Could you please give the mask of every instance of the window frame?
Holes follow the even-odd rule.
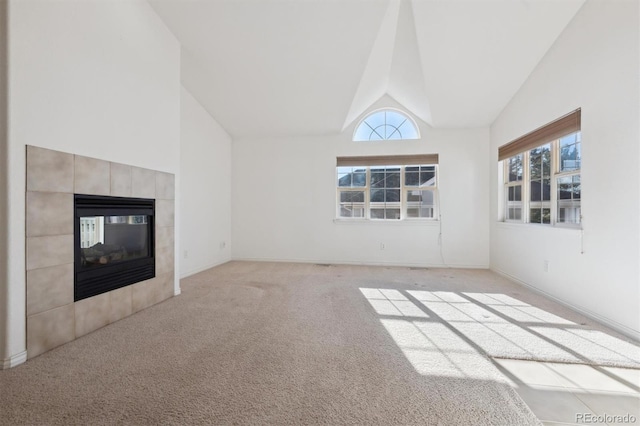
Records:
[[[520,153],[508,158],[503,161],[504,197],[504,221],[516,223],[522,222],[522,218],[525,210],[525,180],[524,153]],[[510,181],[510,165],[511,159],[518,156],[523,156],[520,160],[522,172],[520,180]],[[509,201],[509,188],[520,187],[520,201]],[[511,219],[509,213],[509,208],[520,208],[520,219]]]
[[[368,113],[362,118],[358,122],[354,129],[352,137],[352,141],[357,142],[385,142],[390,141],[413,140],[417,140],[421,139],[420,129],[417,123],[413,117],[405,111],[391,107],[384,107],[372,111]],[[416,137],[412,138],[396,138],[374,139],[356,139],[356,136],[361,127],[366,120],[375,115],[382,112],[386,112],[388,111],[393,112],[401,115],[406,118],[406,120],[410,122],[416,133]],[[385,118],[385,125],[386,123],[386,116]]]
[[[409,164],[403,165],[391,164],[389,165],[347,166],[336,166],[335,171],[336,199],[335,220],[342,221],[368,221],[389,223],[410,221],[427,222],[439,221],[439,195],[438,191],[439,177],[439,164]],[[400,201],[397,203],[400,208],[400,219],[378,218],[371,218],[371,212],[372,204],[378,204],[378,202],[371,202],[371,190],[376,188],[371,187],[371,170],[378,168],[383,169],[399,167],[400,179]],[[408,217],[407,210],[409,204],[407,195],[411,189],[416,189],[433,192],[433,217]],[[341,200],[341,194],[347,192],[361,192],[364,191],[364,213],[362,217],[351,217],[341,216],[342,201]],[[417,167],[421,166],[434,167],[434,185],[426,186],[406,186],[405,181],[406,167]],[[342,167],[358,167],[366,169],[366,174],[365,185],[356,187],[352,186],[346,187],[339,186],[339,175],[338,171]],[[385,201],[383,203],[383,208],[388,208]]]
[[[543,143],[525,151],[513,155],[502,160],[503,182],[502,188],[503,192],[502,222],[509,223],[520,223],[534,225],[579,229],[582,225],[582,189],[580,196],[580,212],[578,216],[578,221],[574,222],[559,221],[558,188],[558,179],[565,177],[581,176],[581,166],[573,170],[561,171],[561,139],[577,133],[577,139],[582,153],[582,146],[581,129],[565,135]],[[531,172],[530,161],[531,151],[550,144],[550,200],[531,201]],[[522,187],[521,191],[522,209],[521,219],[509,219],[508,212],[509,205],[508,194],[508,188],[515,182],[509,182],[509,161],[518,155],[522,155],[523,176],[521,181]],[[550,223],[531,222],[531,204],[542,204],[550,204]]]
[[[527,189],[527,197],[524,201],[527,207],[526,211],[527,223],[546,225],[552,224],[552,216],[553,192],[552,188],[553,186],[554,172],[555,168],[554,164],[555,140],[533,148],[527,151],[527,164],[528,169],[527,178],[525,185]],[[549,181],[549,200],[544,200],[544,182],[546,177],[542,158],[544,151],[540,151],[541,161],[541,167],[540,174],[537,178],[532,177],[531,152],[535,150],[543,150],[548,147],[549,153],[549,173],[548,177]],[[532,187],[534,180],[540,182],[540,200],[531,200]],[[534,208],[541,211],[541,222],[531,222],[531,212]],[[544,222],[542,211],[549,208],[549,222]]]

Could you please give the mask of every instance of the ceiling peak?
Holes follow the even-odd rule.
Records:
[[[412,5],[410,0],[391,0],[381,24],[377,35],[343,126],[343,130],[384,95],[389,95],[405,108],[425,122],[430,123],[430,113],[429,104],[426,93],[421,57],[419,51]]]

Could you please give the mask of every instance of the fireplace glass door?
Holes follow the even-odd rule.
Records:
[[[80,218],[81,268],[90,268],[135,259],[145,258],[150,255],[148,223],[150,223],[150,215],[129,215],[125,216],[92,216]]]
[[[75,301],[79,300],[155,277],[154,240],[154,226],[155,200],[148,199],[81,195],[76,194],[75,202]]]

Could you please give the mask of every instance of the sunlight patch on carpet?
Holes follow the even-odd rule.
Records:
[[[426,376],[433,376],[480,380],[486,380],[504,383],[509,383],[507,379],[501,375],[490,361],[462,339],[441,323],[429,323],[396,319],[381,319],[382,324],[417,372]]]
[[[437,365],[449,374],[467,374],[469,369],[461,365],[463,358],[480,354],[496,358],[513,359],[636,368],[640,367],[640,346],[571,321],[507,295],[498,293],[487,293],[359,288],[378,315],[387,330],[417,370],[422,373]],[[393,317],[403,317],[403,320],[392,320]]]

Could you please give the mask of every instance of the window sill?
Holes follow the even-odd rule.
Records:
[[[349,224],[359,225],[376,224],[396,226],[439,226],[439,221],[436,219],[415,219],[393,220],[369,219],[358,219],[338,218],[334,218],[333,222],[340,225]]]
[[[499,228],[507,229],[511,228],[518,229],[533,229],[558,230],[572,232],[580,232],[582,228],[580,225],[575,226],[565,225],[559,225],[541,224],[518,222],[511,222],[497,221],[495,225]]]

